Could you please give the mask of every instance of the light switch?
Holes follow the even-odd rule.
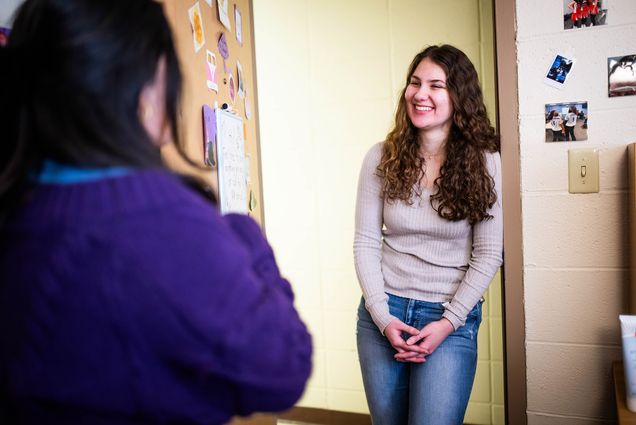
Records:
[[[571,149],[568,151],[569,173],[569,193],[590,193],[599,192],[599,170],[598,149]]]

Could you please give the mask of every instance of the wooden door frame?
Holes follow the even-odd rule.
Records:
[[[503,308],[505,389],[506,423],[510,425],[527,425],[527,392],[523,279],[522,208],[520,171],[518,83],[516,37],[516,1],[504,0],[494,0],[495,41],[497,80],[497,91],[498,127],[501,137],[502,170],[503,178],[504,244],[504,263],[502,291]]]

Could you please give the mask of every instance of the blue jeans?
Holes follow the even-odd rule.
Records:
[[[466,324],[448,336],[430,356],[421,364],[397,362],[393,357],[396,352],[374,323],[365,307],[363,298],[358,309],[357,334],[357,345],[365,391],[372,419],[373,425],[462,425],[473,383],[477,362],[477,334],[481,319],[481,301],[469,313]],[[407,324],[419,329],[433,321],[440,320],[444,311],[442,304],[402,298],[389,294],[389,309],[391,314]]]

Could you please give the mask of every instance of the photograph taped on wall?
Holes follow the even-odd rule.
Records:
[[[545,142],[569,142],[584,141],[588,139],[587,129],[588,129],[588,101],[576,101],[574,102],[558,103],[546,104],[544,109],[545,117]]]
[[[549,85],[560,89],[564,86],[571,74],[573,66],[575,62],[575,58],[569,58],[563,55],[557,54],[554,59],[544,78],[544,82]]]
[[[583,28],[603,25],[607,25],[607,13],[608,11],[607,4],[609,0],[563,0],[563,21],[565,30]]]
[[[612,57],[608,57],[608,93],[609,97],[616,97],[621,96],[636,95],[636,54]]]

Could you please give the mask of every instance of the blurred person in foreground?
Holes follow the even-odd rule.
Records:
[[[1,97],[0,196],[0,424],[144,424],[153,423],[224,424],[234,416],[260,411],[279,411],[291,407],[300,397],[311,370],[311,338],[294,308],[291,286],[280,274],[271,249],[257,224],[246,215],[220,215],[213,200],[197,184],[168,170],[160,157],[160,146],[174,141],[179,148],[178,114],[181,77],[172,37],[160,3],[150,0],[28,0],[19,8],[7,47],[0,49]]]

